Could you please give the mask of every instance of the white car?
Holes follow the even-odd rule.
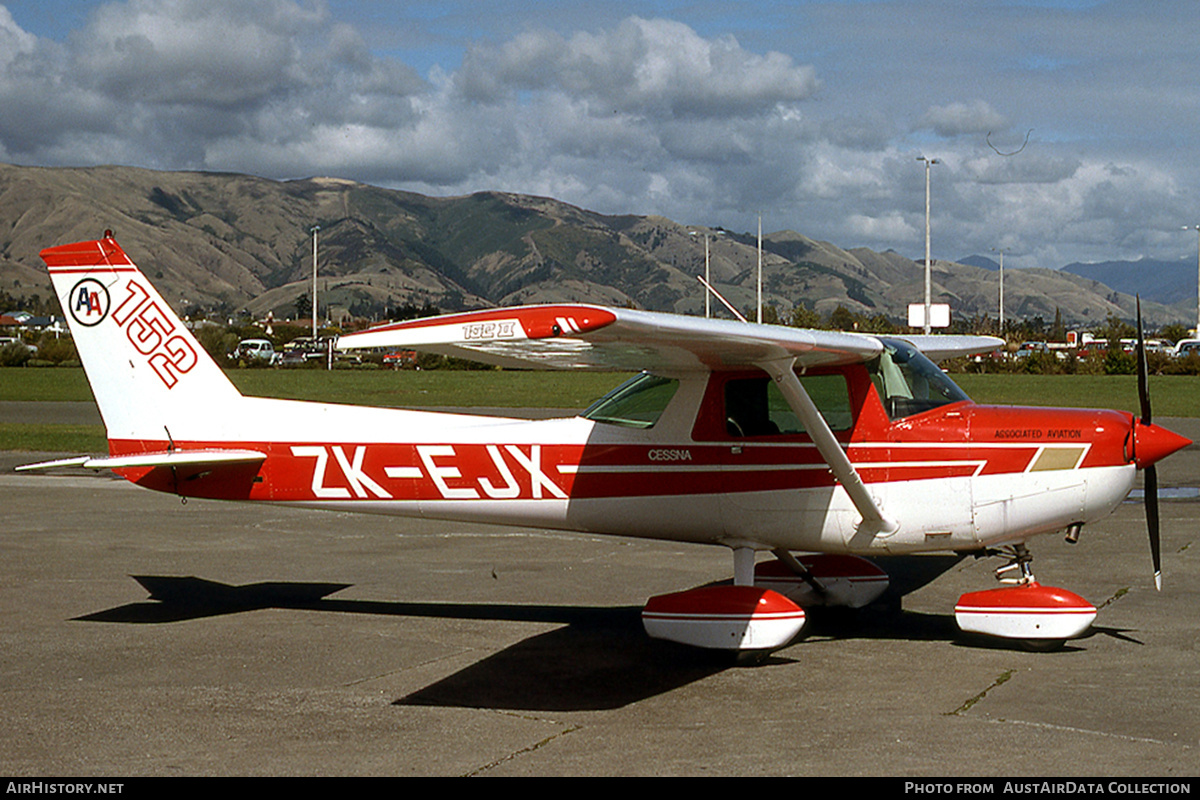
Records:
[[[5,336],[0,338],[0,348],[2,348],[14,344],[19,344],[23,346],[32,353],[36,353],[38,350],[37,346],[29,344],[18,338],[14,337]]]
[[[265,339],[247,339],[240,342],[233,353],[233,359],[238,360],[256,360],[265,361],[272,365],[278,362],[280,356],[275,350],[272,342]]]
[[[1200,353],[1200,339],[1183,339],[1176,343],[1175,348],[1171,351],[1171,355],[1176,358],[1181,358],[1193,353]]]

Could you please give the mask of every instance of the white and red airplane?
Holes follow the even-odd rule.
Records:
[[[651,597],[642,614],[648,635],[706,648],[765,651],[785,645],[802,630],[805,605],[867,605],[887,588],[887,576],[864,556],[934,552],[983,553],[1006,557],[998,587],[962,595],[954,612],[962,630],[1051,647],[1088,630],[1097,610],[1080,596],[1033,580],[1025,540],[1064,529],[1073,540],[1083,525],[1108,515],[1130,492],[1138,469],[1145,469],[1154,569],[1159,571],[1154,463],[1191,442],[1151,423],[1142,376],[1143,416],[1104,410],[990,407],[974,404],[933,362],[998,346],[990,337],[912,336],[897,338],[787,328],[582,305],[503,308],[392,324],[342,337],[339,348],[400,347],[456,355],[508,367],[642,371],[575,418],[534,421],[257,398],[241,395],[107,231],[104,238],[42,251],[106,426],[110,454],[29,465],[26,469],[68,465],[111,469],[140,486],[188,497],[271,502],[305,507],[560,529],[726,546],[733,552],[734,583]],[[760,550],[776,559],[755,563]]]

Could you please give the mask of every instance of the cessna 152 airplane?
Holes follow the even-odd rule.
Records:
[[[648,635],[705,648],[770,651],[794,639],[805,623],[804,605],[867,605],[885,590],[888,576],[864,556],[952,551],[999,555],[1007,561],[996,573],[1002,585],[961,596],[954,613],[962,630],[1049,647],[1087,631],[1097,610],[1081,596],[1034,581],[1026,539],[1064,529],[1075,539],[1083,525],[1110,514],[1145,469],[1153,568],[1159,573],[1155,462],[1191,442],[1152,423],[1142,375],[1143,415],[1101,410],[988,407],[974,404],[933,362],[996,347],[992,337],[912,336],[895,338],[787,328],[582,305],[501,308],[392,324],[341,337],[339,348],[400,347],[456,355],[506,367],[640,372],[576,418],[535,421],[242,397],[107,231],[103,239],[54,247],[42,251],[106,426],[110,454],[29,465],[25,469],[67,465],[111,469],[140,486],[177,495],[549,528],[720,545],[733,551],[733,583],[651,597],[642,614]],[[759,551],[776,557],[756,564]]]

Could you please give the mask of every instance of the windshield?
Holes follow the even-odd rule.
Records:
[[[608,393],[587,409],[581,416],[593,421],[637,428],[651,428],[659,419],[678,387],[679,381],[645,373],[641,373]]]
[[[967,396],[940,368],[911,345],[901,340],[881,338],[885,350],[879,357],[867,364],[868,371],[886,411],[891,419],[895,420],[953,403],[970,400]]]

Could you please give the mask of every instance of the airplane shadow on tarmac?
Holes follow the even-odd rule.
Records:
[[[421,690],[395,701],[396,705],[442,706],[529,710],[597,710],[620,707],[682,686],[731,666],[729,662],[646,637],[640,623],[640,606],[607,607],[342,600],[327,598],[352,584],[330,583],[268,582],[236,586],[195,577],[131,576],[150,592],[150,599],[78,617],[78,621],[159,624],[271,608],[354,614],[549,623],[560,623],[563,627],[527,638]]]
[[[770,666],[796,660],[782,652],[757,658],[691,648],[648,638],[641,627],[640,606],[608,607],[340,600],[327,597],[353,584],[331,583],[265,582],[236,586],[195,577],[131,576],[151,593],[149,599],[75,618],[80,621],[157,624],[271,608],[356,614],[549,623],[560,623],[563,627],[529,637],[422,689],[394,701],[394,705],[484,708],[538,711],[600,710],[621,707],[680,687],[738,665]],[[843,609],[812,609],[803,639],[884,639],[918,641],[962,641],[952,615],[900,611],[900,598],[935,579],[960,561],[958,557],[919,556],[878,559],[893,581],[888,593],[878,605],[853,612]],[[977,646],[1011,646],[986,641]]]

